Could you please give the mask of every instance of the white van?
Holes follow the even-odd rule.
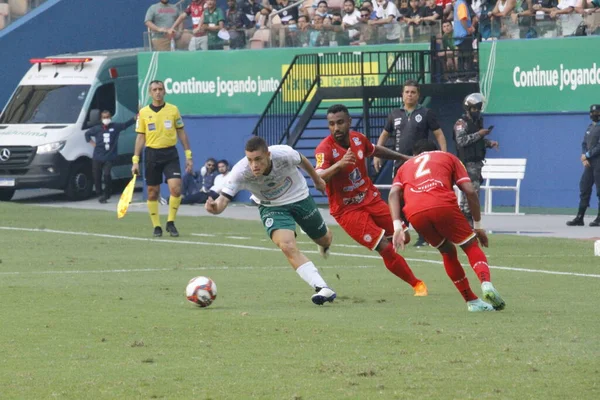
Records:
[[[0,115],[0,201],[8,201],[13,197],[15,190],[27,188],[48,188],[64,190],[69,199],[79,200],[91,197],[93,184],[91,161],[93,148],[84,138],[86,130],[99,123],[101,110],[111,111],[114,122],[125,122],[137,114],[138,107],[137,50],[110,50],[63,55],[30,60],[32,65],[21,81]],[[118,150],[119,154],[112,170],[112,179],[127,179],[131,177],[131,158],[134,148],[135,137],[134,126],[120,133]]]

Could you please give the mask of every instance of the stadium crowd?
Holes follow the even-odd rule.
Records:
[[[180,50],[201,50],[276,47],[313,47],[415,42],[429,42],[433,36],[442,50],[452,50],[454,36],[458,35],[455,7],[457,0],[307,0],[294,2],[290,0],[227,0],[226,7],[221,8],[215,0],[182,0],[176,3],[163,0],[150,6],[145,17],[147,47],[157,51]],[[468,34],[480,40],[510,39],[600,34],[600,0],[467,0],[466,5],[474,30]]]

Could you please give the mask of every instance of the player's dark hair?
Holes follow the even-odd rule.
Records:
[[[263,138],[256,136],[254,136],[246,142],[245,149],[245,151],[250,152],[261,150],[261,151],[266,152],[268,151],[268,146],[266,142]]]
[[[327,111],[327,114],[333,114],[341,112],[343,112],[347,115],[349,116],[349,112],[347,107],[345,105],[341,104],[336,104],[331,106],[330,106]]]
[[[403,84],[403,90],[404,92],[404,88],[408,86],[415,87],[420,94],[420,87],[419,83],[415,80],[406,80]]]
[[[164,82],[160,80],[154,80],[150,82],[149,87],[153,86],[151,85],[154,84],[161,84],[164,88]]]
[[[417,155],[422,153],[425,152],[431,151],[435,151],[438,149],[437,148],[436,144],[429,140],[425,139],[421,139],[416,142],[413,146],[413,155]]]
[[[103,114],[110,114],[112,117],[112,113],[108,110],[104,110],[101,112],[101,116]]]
[[[225,166],[229,167],[229,164],[227,160],[223,159],[221,161],[220,159],[217,163],[217,165],[220,164],[225,164]]]

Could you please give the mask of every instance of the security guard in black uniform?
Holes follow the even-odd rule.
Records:
[[[407,155],[412,155],[412,150],[415,143],[420,140],[424,139],[428,139],[430,130],[433,134],[442,152],[447,150],[445,137],[435,114],[431,109],[421,106],[418,102],[420,98],[420,91],[419,82],[412,80],[408,80],[403,83],[402,96],[403,107],[393,110],[388,116],[386,124],[377,142],[378,146],[385,146],[390,135],[393,135],[395,151]],[[373,163],[375,170],[379,172],[382,166],[382,159],[375,157]],[[392,179],[402,164],[403,163],[395,161],[394,165]],[[420,247],[426,243],[420,234],[415,246]]]
[[[586,130],[582,144],[582,152],[581,159],[584,169],[580,182],[580,200],[578,214],[573,220],[567,222],[567,226],[584,226],[584,217],[586,210],[589,206],[593,185],[596,184],[596,191],[599,201],[599,209],[597,218],[590,223],[589,226],[600,227],[600,123],[600,104],[590,105],[590,118],[592,122]]]
[[[481,93],[472,93],[463,99],[463,107],[465,112],[455,124],[453,137],[456,143],[458,158],[462,161],[466,168],[475,190],[479,193],[482,176],[481,174],[486,154],[486,148],[493,148],[498,149],[498,142],[487,139],[486,136],[490,134],[491,129],[483,129],[483,120],[481,113],[485,98]],[[467,201],[466,196],[462,196],[460,207],[463,213],[472,225],[472,216]]]

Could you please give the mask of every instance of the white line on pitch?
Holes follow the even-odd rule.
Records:
[[[0,226],[0,230],[24,231],[29,232],[50,233],[79,236],[87,236],[127,240],[157,243],[180,244],[187,244],[218,247],[238,248],[242,249],[265,251],[279,252],[279,249],[270,247],[263,247],[224,243],[219,243],[201,242],[181,240],[175,240],[148,238],[144,238],[105,234],[85,232],[65,231],[60,230],[27,228],[7,227]],[[513,271],[539,273],[553,275],[562,275],[597,278],[600,278],[600,274],[590,274],[533,269],[529,269],[501,266],[489,266],[493,269],[499,269]],[[331,255],[356,258],[371,259],[380,259],[380,256],[331,252]],[[426,263],[441,265],[441,261],[424,259],[406,258],[406,261]],[[312,254],[318,254],[318,251],[305,250],[303,253]]]
[[[289,266],[242,266],[238,267],[222,266],[200,266],[198,267],[174,268],[152,268],[130,269],[113,269],[91,270],[59,270],[37,271],[24,271],[0,272],[0,276],[7,275],[43,274],[53,275],[74,274],[93,274],[116,273],[131,273],[154,272],[173,272],[185,270],[186,271],[199,271],[203,270],[216,271],[226,271],[230,270],[234,271],[245,270],[287,270],[292,268]],[[338,268],[349,269],[381,268],[381,266],[319,266],[319,269],[334,269]]]

